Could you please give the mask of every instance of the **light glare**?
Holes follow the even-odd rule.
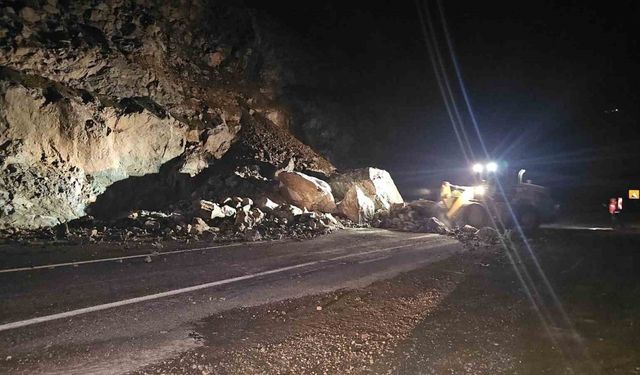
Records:
[[[484,169],[484,166],[482,164],[478,163],[476,164],[474,164],[472,168],[475,173],[482,173]]]
[[[486,168],[488,172],[496,172],[498,168],[497,163],[493,162],[491,162],[487,164]]]

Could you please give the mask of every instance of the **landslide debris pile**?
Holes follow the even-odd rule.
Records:
[[[298,85],[287,64],[293,60],[276,51],[267,28],[255,13],[236,1],[192,0],[177,2],[156,2],[144,0],[64,1],[9,1],[0,5],[0,236],[15,240],[50,239],[109,241],[209,238],[236,240],[251,240],[290,237],[305,238],[348,225],[374,225],[411,231],[450,232],[422,202],[405,204],[388,172],[370,167],[337,173],[332,163],[292,135],[290,130],[306,119],[292,115],[283,97],[284,88]],[[322,126],[312,125],[321,134]]]
[[[336,169],[325,159],[290,135],[288,110],[279,102],[282,71],[266,32],[253,12],[237,1],[191,0],[179,2],[156,2],[143,0],[67,1],[3,1],[0,16],[0,205],[0,228],[32,228],[52,226],[82,217],[96,200],[107,197],[104,193],[123,181],[132,182],[116,194],[118,199],[108,203],[130,202],[129,208],[136,208],[140,196],[153,196],[159,201],[187,199],[212,171],[237,162],[233,167],[244,167],[240,162],[265,163],[276,169],[293,158],[295,170],[329,175]]]
[[[92,242],[105,241],[125,242],[130,241],[182,240],[201,239],[226,241],[292,238],[309,238],[347,226],[368,225],[373,216],[373,210],[378,204],[380,212],[403,201],[389,174],[376,168],[365,168],[334,175],[326,181],[300,172],[285,170],[278,170],[272,181],[251,169],[235,176],[240,179],[253,179],[265,184],[254,190],[254,197],[229,197],[220,199],[210,198],[220,193],[221,189],[208,190],[209,184],[193,194],[198,196],[190,201],[179,201],[167,211],[136,210],[122,217],[110,220],[97,219],[87,216],[51,228],[37,229],[6,229],[3,236],[14,241],[50,240],[83,241],[87,239]],[[342,199],[336,202],[333,193],[334,189],[339,194],[343,190]],[[288,168],[295,164],[290,162]]]
[[[141,210],[132,212],[126,217],[106,221],[87,216],[51,228],[29,229],[4,229],[4,237],[10,241],[30,243],[38,240],[73,242],[116,242],[120,243],[155,242],[166,240],[191,241],[203,240],[212,241],[252,241],[288,238],[307,239],[352,225],[348,220],[341,220],[328,213],[310,212],[289,204],[278,204],[267,198],[255,203],[251,198],[231,197],[218,203],[204,200],[194,201],[192,207],[184,207],[170,213]]]
[[[77,243],[90,242],[117,242],[121,243],[152,242],[167,240],[189,241],[194,240],[221,241],[252,241],[288,238],[307,239],[339,229],[355,226],[373,226],[404,231],[434,233],[454,236],[468,245],[495,244],[500,238],[497,232],[490,228],[477,229],[468,225],[461,228],[452,228],[436,217],[442,217],[442,208],[434,202],[423,200],[404,203],[388,172],[374,168],[364,168],[333,175],[325,180],[296,171],[278,170],[272,180],[262,176],[257,167],[246,168],[220,183],[229,189],[253,191],[253,198],[236,196],[217,199],[220,193],[226,190],[218,184],[206,184],[193,194],[197,199],[179,201],[165,211],[134,210],[121,217],[107,220],[86,216],[51,227],[35,229],[0,229],[0,237],[16,242],[61,241]]]

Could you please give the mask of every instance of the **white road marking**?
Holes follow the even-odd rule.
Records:
[[[6,269],[0,269],[0,273],[6,273],[21,272],[45,269],[52,269],[61,267],[76,266],[86,264],[92,264],[104,262],[109,262],[132,259],[158,256],[169,255],[216,249],[235,247],[248,244],[245,242],[239,242],[237,243],[188,249],[160,252],[154,252],[135,255],[116,257],[95,259],[82,261],[78,261],[31,266]],[[252,245],[258,245],[282,242],[287,240],[272,240],[268,241],[253,242]],[[438,236],[433,234],[420,235],[422,236],[411,237],[410,239],[417,239]],[[375,231],[371,231],[372,233],[379,232],[384,232],[384,230],[379,230]],[[356,228],[363,232],[364,228]],[[358,245],[353,247],[358,247]]]
[[[312,261],[299,264],[260,272],[197,285],[144,296],[103,304],[35,318],[4,324],[0,325],[0,332],[50,321],[67,318],[108,309],[162,298],[191,292],[213,287],[274,274],[319,264],[341,260],[359,256],[404,248],[417,245],[416,243],[402,245],[351,254],[344,255],[323,260]]]
[[[31,266],[8,269],[1,269],[0,273],[22,272],[27,271],[43,269],[51,269],[61,267],[106,262],[111,262],[115,261],[139,258],[144,258],[148,256],[154,257],[155,256],[168,255],[200,251],[223,248],[236,247],[242,245],[246,245],[246,243],[238,243],[196,248],[162,252],[156,252],[134,255],[118,257],[104,258],[81,261],[79,261]],[[282,242],[285,240],[273,240],[271,241],[256,242],[251,244],[262,244],[278,242]]]
[[[540,226],[542,227],[540,228],[549,229],[556,229],[575,230],[579,230],[600,231],[611,231],[615,230],[611,227],[594,227],[575,225],[552,224],[545,224]]]

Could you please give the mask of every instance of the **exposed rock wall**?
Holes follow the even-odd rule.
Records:
[[[157,172],[162,164],[180,155],[185,148],[186,126],[169,117],[161,119],[146,111],[126,114],[120,113],[111,108],[99,109],[71,99],[51,102],[38,90],[18,85],[10,85],[5,82],[0,88],[0,160],[4,169],[0,179],[0,189],[3,209],[2,216],[6,224],[21,226],[34,226],[53,225],[82,215],[85,205],[92,202],[113,182],[132,176],[137,176]]]
[[[254,161],[269,163],[277,167],[288,160],[294,160],[295,169],[330,174],[334,168],[328,161],[295,139],[289,132],[290,121],[286,107],[279,103],[280,83],[283,72],[262,36],[251,11],[234,1],[192,0],[169,2],[139,0],[63,1],[48,0],[29,2],[16,1],[4,3],[0,20],[0,203],[0,225],[21,227],[53,225],[82,215],[88,205],[116,181],[155,173],[170,160],[176,162],[175,172],[194,177],[217,163],[240,139]]]

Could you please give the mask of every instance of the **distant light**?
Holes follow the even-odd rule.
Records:
[[[497,163],[493,162],[491,162],[486,165],[487,172],[496,172],[498,168],[498,167]]]
[[[474,173],[482,173],[484,170],[484,166],[482,164],[478,163],[475,163],[472,168]]]

